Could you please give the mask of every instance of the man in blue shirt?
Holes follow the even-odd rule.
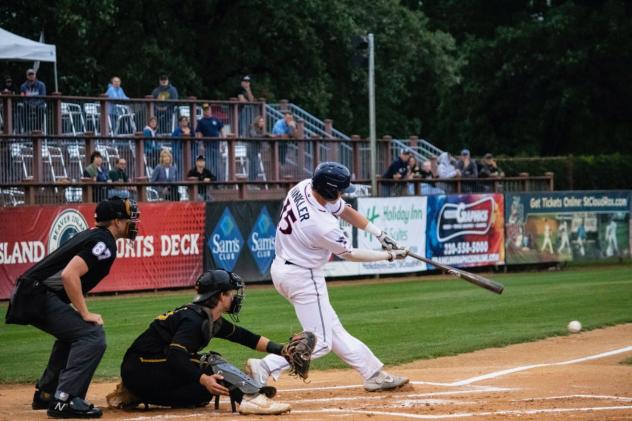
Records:
[[[208,103],[203,103],[203,118],[198,120],[195,134],[197,138],[206,138],[210,137],[219,138],[223,137],[222,128],[223,130],[223,123],[218,119],[212,115],[212,109]],[[201,142],[204,146],[204,153],[206,160],[209,164],[209,168],[214,174],[221,175],[220,166],[221,166],[218,140],[205,140],[198,143],[198,149]]]
[[[277,120],[273,127],[272,132],[273,137],[288,139],[289,138],[294,138],[296,134],[296,124],[294,120],[293,116],[290,112],[286,111],[282,119]],[[287,142],[279,142],[279,160],[280,164],[284,164],[286,160],[287,146]]]
[[[37,79],[35,69],[28,69],[26,73],[27,79],[20,87],[20,95],[23,96],[30,97],[29,99],[24,101],[23,105],[25,108],[23,125],[24,124],[24,131],[42,130],[42,123],[45,118],[45,100],[42,98],[36,98],[47,94],[45,84]]]

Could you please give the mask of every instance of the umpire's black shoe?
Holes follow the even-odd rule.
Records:
[[[51,394],[42,391],[37,388],[34,393],[32,404],[32,410],[43,410],[48,408],[51,400]]]
[[[101,409],[78,397],[74,397],[74,398],[63,401],[56,399],[52,399],[48,408],[47,415],[53,418],[99,418],[103,415]]]

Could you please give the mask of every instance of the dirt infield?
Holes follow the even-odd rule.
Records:
[[[350,419],[392,420],[397,419],[493,419],[512,418],[545,420],[554,419],[590,419],[609,420],[632,419],[632,365],[625,365],[620,362],[632,355],[632,323],[563,337],[556,337],[536,342],[482,350],[460,355],[416,362],[396,367],[388,367],[391,371],[409,376],[412,383],[394,392],[367,393],[362,389],[359,376],[351,370],[333,370],[313,372],[309,385],[287,377],[275,384],[279,389],[277,400],[292,403],[292,413],[276,418],[305,420]],[[129,412],[105,409],[103,419],[144,421],[151,420],[204,419],[217,416],[223,419],[244,418],[230,412],[228,400],[223,399],[218,412],[211,406],[194,410],[173,410],[157,408]],[[33,385],[0,385],[0,420],[27,420],[47,419],[44,411],[32,411],[30,407]],[[87,398],[98,405],[105,406],[105,395],[114,388],[114,383],[93,383]],[[270,420],[276,417],[249,417]]]

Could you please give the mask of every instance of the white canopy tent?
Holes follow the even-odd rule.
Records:
[[[31,40],[17,35],[0,28],[0,60],[35,61],[52,62],[54,66],[54,77],[55,91],[58,91],[58,85],[56,59],[56,45],[46,44]]]

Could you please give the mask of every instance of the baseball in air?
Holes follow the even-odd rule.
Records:
[[[575,320],[570,322],[569,323],[567,327],[567,328],[570,333],[577,333],[581,331],[582,327],[581,323],[578,321]]]

